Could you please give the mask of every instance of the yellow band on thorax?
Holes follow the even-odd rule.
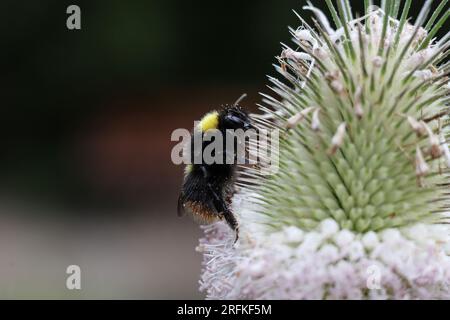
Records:
[[[198,125],[198,129],[202,132],[204,132],[211,129],[216,129],[218,128],[219,120],[219,114],[216,110],[207,114],[203,117]]]

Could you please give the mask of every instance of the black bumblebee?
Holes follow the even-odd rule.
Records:
[[[186,166],[184,180],[178,202],[178,215],[181,216],[186,212],[190,213],[197,222],[204,224],[208,224],[218,220],[224,219],[227,223],[236,233],[236,242],[238,238],[238,224],[236,218],[229,208],[234,190],[234,184],[236,176],[236,162],[226,162],[226,158],[231,156],[236,161],[236,147],[232,155],[226,153],[226,129],[233,129],[235,130],[240,129],[246,130],[251,129],[255,129],[251,122],[249,115],[236,103],[231,106],[225,106],[221,111],[213,111],[205,115],[194,130],[191,141],[194,141],[194,134],[206,135],[208,130],[215,129],[222,133],[224,150],[222,163],[207,164],[203,162],[200,164],[193,163]],[[202,141],[202,150],[209,145],[212,141]],[[192,143],[190,153],[192,161],[194,155],[194,148]]]

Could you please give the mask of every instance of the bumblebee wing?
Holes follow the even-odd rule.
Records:
[[[183,216],[185,213],[184,202],[183,198],[183,194],[180,194],[179,199],[178,197],[177,213],[179,217]]]

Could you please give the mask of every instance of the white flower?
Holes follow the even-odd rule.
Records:
[[[239,221],[240,239],[234,245],[234,234],[223,221],[204,227],[205,234],[197,249],[204,254],[200,288],[209,299],[450,299],[450,228],[448,224],[450,199],[448,191],[450,172],[443,164],[450,164],[448,117],[448,85],[443,77],[448,71],[448,64],[438,64],[448,55],[449,35],[438,41],[431,39],[441,24],[426,23],[431,1],[426,1],[414,25],[392,11],[389,5],[379,8],[372,5],[361,18],[353,19],[349,11],[350,1],[338,1],[340,18],[334,29],[324,13],[310,4],[304,8],[313,12],[321,28],[311,29],[301,17],[302,27],[291,30],[297,47],[294,51],[286,46],[281,55],[278,70],[291,86],[271,77],[273,89],[280,97],[266,100],[261,109],[265,114],[256,117],[264,128],[284,128],[280,136],[279,169],[273,176],[263,176],[254,168],[245,167],[239,191],[234,195],[232,209]],[[434,14],[436,19],[446,8],[442,6]],[[400,0],[393,0],[394,7],[401,4]],[[306,117],[311,125],[305,125]]]
[[[367,232],[362,238],[363,245],[369,250],[373,250],[379,243],[379,241],[378,237],[376,233],[372,231]]]
[[[432,78],[433,74],[431,70],[418,70],[413,73],[413,77],[414,76],[423,80],[427,80],[431,78]]]
[[[377,299],[393,299],[419,298],[450,299],[450,257],[444,252],[444,242],[450,242],[450,235],[439,230],[441,226],[420,224],[400,229],[390,229],[383,232],[380,238],[372,231],[362,234],[357,234],[348,230],[340,230],[332,220],[324,220],[315,231],[306,233],[303,238],[304,230],[291,226],[279,232],[268,242],[264,233],[249,234],[248,228],[243,228],[241,244],[237,247],[233,247],[233,235],[225,223],[221,222],[205,227],[205,236],[198,250],[204,254],[201,288],[209,299],[360,299],[364,298]],[[239,207],[244,206],[242,221],[253,220],[253,205],[245,202],[246,195],[239,195]],[[369,289],[366,284],[372,275],[367,272],[374,269],[380,274],[380,289]],[[437,233],[442,237],[445,233],[445,239],[433,240],[427,243],[410,240],[417,232],[419,237]]]
[[[342,249],[346,248],[346,246],[350,245],[354,239],[354,234],[348,230],[341,230],[335,234],[334,241],[338,246]]]

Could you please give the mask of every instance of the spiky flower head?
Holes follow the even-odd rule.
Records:
[[[434,38],[449,16],[447,1],[442,1],[430,17],[431,0],[426,1],[414,23],[407,19],[412,0],[382,1],[380,8],[365,1],[365,16],[354,18],[349,0],[338,0],[336,7],[331,0],[326,0],[334,25],[328,20],[325,14],[310,3],[303,9],[312,11],[316,15],[310,25],[299,15],[301,27],[291,30],[295,47],[284,46],[276,68],[284,80],[270,77],[276,97],[264,96],[263,114],[254,117],[261,128],[281,130],[279,148],[279,171],[271,176],[260,175],[257,169],[245,168],[241,178],[240,190],[233,200],[234,211],[239,217],[241,228],[241,240],[235,247],[226,228],[220,223],[207,227],[199,248],[205,254],[201,286],[209,298],[260,298],[291,299],[352,298],[450,298],[450,228],[446,226],[449,216],[450,155],[449,148],[449,65],[446,61],[450,42],[448,32],[441,40]]]

